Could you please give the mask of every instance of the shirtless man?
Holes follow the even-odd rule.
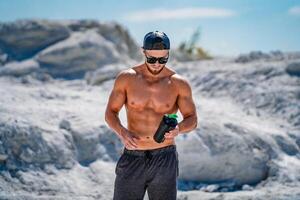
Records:
[[[117,163],[115,171],[116,175],[113,200],[130,200],[143,199],[146,189],[150,200],[175,200],[177,196],[178,158],[178,154],[176,150],[175,137],[179,134],[193,130],[197,125],[197,116],[194,102],[193,101],[191,88],[188,82],[174,71],[166,66],[169,55],[170,44],[168,36],[162,32],[156,31],[145,34],[143,46],[143,52],[145,56],[145,63],[128,69],[119,73],[116,79],[106,108],[105,119],[110,128],[114,130],[121,140],[125,147],[122,154]],[[157,143],[153,138],[156,131],[164,114],[168,114],[177,113],[178,108],[184,119],[177,125],[175,129],[165,134],[165,140],[161,143]],[[128,122],[127,129],[121,124],[118,114],[123,105],[125,105]]]

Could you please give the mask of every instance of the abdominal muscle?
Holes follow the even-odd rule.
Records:
[[[144,111],[140,112],[131,111],[127,110],[127,116],[128,130],[133,134],[139,137],[141,139],[137,140],[136,139],[137,147],[136,149],[142,150],[160,148],[171,145],[175,145],[175,140],[166,138],[165,139],[162,143],[157,143],[153,138],[154,135],[158,127],[163,116],[163,114],[155,113],[153,111],[151,112]]]

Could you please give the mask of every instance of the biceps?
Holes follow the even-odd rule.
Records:
[[[108,106],[107,108],[115,112],[119,112],[122,107],[124,104],[126,100],[126,96],[125,92],[118,90],[113,90],[110,95],[109,99]]]
[[[196,114],[196,110],[194,102],[192,98],[192,96],[179,96],[178,99],[178,106],[180,111],[183,116],[183,117],[187,117],[192,115],[195,114]]]

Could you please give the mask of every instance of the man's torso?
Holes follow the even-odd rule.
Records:
[[[126,100],[125,105],[127,117],[128,129],[130,131],[141,138],[138,142],[138,149],[153,149],[175,144],[173,139],[165,139],[163,143],[158,143],[154,141],[153,137],[157,129],[164,114],[176,113],[178,109],[177,103],[176,102],[178,94],[177,89],[176,78],[174,78],[175,72],[167,68],[166,68],[163,76],[157,80],[150,80],[145,76],[143,75],[141,66],[137,66],[130,69],[130,76],[126,90]]]

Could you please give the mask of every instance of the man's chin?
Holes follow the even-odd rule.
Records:
[[[151,74],[156,75],[157,75],[162,71],[160,70],[149,70]]]
[[[147,66],[148,71],[152,74],[154,75],[158,75],[163,69],[164,67],[154,69],[152,69],[156,67],[151,67]]]

